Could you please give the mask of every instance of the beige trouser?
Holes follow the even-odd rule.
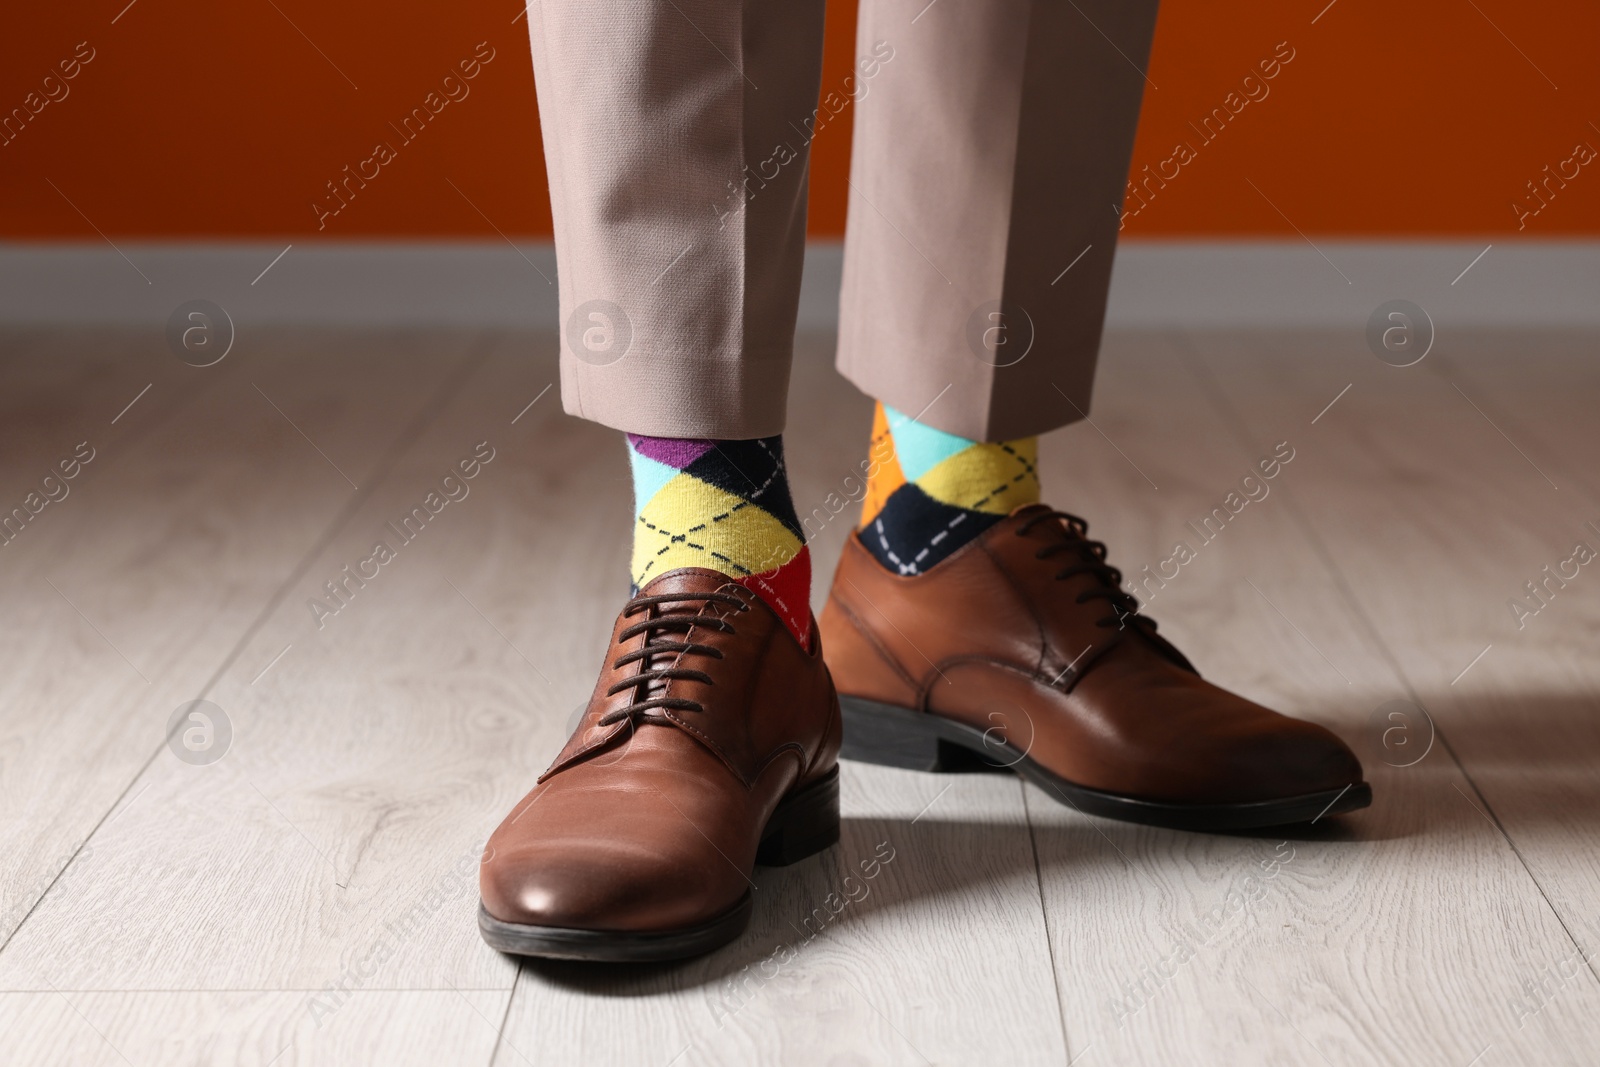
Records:
[[[1156,5],[1149,0],[861,0],[856,68],[838,85],[819,86],[824,0],[544,0],[529,7],[534,65],[554,215],[562,320],[561,378],[566,411],[629,432],[668,437],[752,438],[782,432],[803,255],[809,141],[847,106],[856,109],[838,357],[839,370],[868,394],[937,428],[973,439],[1003,440],[1053,429],[1086,413]]]

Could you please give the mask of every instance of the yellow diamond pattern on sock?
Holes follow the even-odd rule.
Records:
[[[1037,475],[1037,437],[1030,437],[1008,442],[989,443],[977,442],[937,464],[916,481],[919,488],[938,501],[968,510],[1005,515],[1019,506],[1040,502],[1040,488]]]
[[[704,567],[738,578],[768,572],[792,560],[804,545],[780,522],[761,507],[682,472],[663,485],[639,513],[631,567],[634,584],[640,588],[657,575],[681,567]]]
[[[998,442],[975,441],[932,428],[880,404],[875,409],[870,458],[863,466],[868,474],[858,540],[884,567],[903,576],[926,573],[1019,507],[1039,503],[1041,494],[1037,471],[1038,445],[1036,436]],[[889,447],[889,456],[879,455],[885,442]]]

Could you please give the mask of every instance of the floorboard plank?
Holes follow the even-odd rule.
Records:
[[[1110,1052],[1116,1062],[1465,1063],[1491,1043],[1504,1056],[1518,1018],[1507,1007],[1516,976],[1571,945],[1514,851],[1468,801],[1472,786],[1445,755],[1407,769],[1384,766],[1368,723],[1372,711],[1407,693],[1405,681],[1340,594],[1340,575],[1317,556],[1287,505],[1323,446],[1310,427],[1317,405],[1297,421],[1268,421],[1244,444],[1206,395],[1211,386],[1178,343],[1153,336],[1123,339],[1108,351],[1094,416],[1100,430],[1082,424],[1048,440],[1042,462],[1050,493],[1094,520],[1132,580],[1142,578],[1182,539],[1197,553],[1170,581],[1148,583],[1148,611],[1211,678],[1269,706],[1326,723],[1359,747],[1375,790],[1375,807],[1332,825],[1276,835],[1205,836],[1099,824],[1127,861],[1079,874],[1052,834],[1084,821],[1030,789],[1072,1055]],[[1262,500],[1248,504],[1207,542],[1185,524],[1222,501],[1256,460],[1286,440],[1295,451]],[[1529,1028],[1506,1062],[1572,1062],[1573,1033]],[[1283,415],[1286,397],[1263,387],[1250,410]],[[1572,999],[1586,1004],[1599,991],[1581,982]]]
[[[1600,566],[1569,563],[1579,542],[1600,553],[1600,500],[1593,471],[1600,447],[1592,413],[1593,335],[1556,334],[1463,338],[1411,369],[1388,368],[1362,391],[1359,414],[1328,426],[1330,462],[1309,464],[1300,503],[1380,639],[1474,782],[1487,812],[1503,827],[1574,940],[1573,948],[1593,953],[1600,930],[1600,669],[1593,654],[1600,636]],[[1239,407],[1249,407],[1254,387],[1293,394],[1298,384],[1269,348],[1242,346]],[[1312,350],[1324,366],[1345,355],[1334,339],[1311,339]],[[1404,478],[1404,496],[1356,491],[1395,476]],[[1548,970],[1542,963],[1516,978],[1536,983]],[[1547,578],[1545,567],[1568,569],[1569,579]],[[1528,584],[1541,584],[1543,606],[1528,593]]]
[[[161,745],[169,716],[180,704],[198,697],[273,593],[349,498],[350,489],[289,421],[262,399],[263,388],[294,410],[300,424],[360,475],[376,458],[388,423],[421,406],[429,382],[383,375],[393,356],[334,360],[347,343],[339,338],[282,336],[252,358],[247,350],[214,368],[195,369],[135,337],[73,333],[54,338],[47,358],[10,373],[26,387],[4,395],[15,417],[0,421],[0,488],[19,503],[59,458],[86,440],[93,457],[0,553],[0,595],[7,605],[0,648],[0,847],[9,858],[0,873],[0,941],[4,942],[75,856],[81,874],[93,855],[83,844],[116,804],[135,800],[129,784]],[[414,335],[393,346],[401,353],[457,352],[463,340]],[[325,394],[320,412],[302,403],[308,390]]]
[[[306,994],[298,991],[157,992],[53,991],[0,993],[0,1047],[12,1051],[5,1062],[12,1067],[129,1067],[168,1067],[175,1064],[202,1064],[213,1067],[429,1067],[439,1064],[483,1064],[492,1056],[508,993],[497,991],[366,991],[353,993],[330,1012],[312,1017],[305,1009]]]

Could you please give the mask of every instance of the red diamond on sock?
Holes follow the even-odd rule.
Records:
[[[763,599],[783,621],[803,648],[810,648],[811,635],[809,597],[811,582],[811,565],[808,547],[802,546],[798,554],[788,562],[771,571],[736,579],[737,583],[750,589]]]

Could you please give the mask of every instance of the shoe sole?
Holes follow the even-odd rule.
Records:
[[[1224,804],[1184,804],[1145,800],[1081,786],[1051,772],[1014,745],[1000,741],[977,728],[928,713],[841,695],[844,735],[841,758],[913,770],[940,771],[980,763],[996,769],[1010,769],[1059,798],[1063,803],[1084,813],[1129,822],[1184,830],[1232,831],[1311,822],[1371,805],[1371,788],[1363,781],[1342,788],[1264,801]]]
[[[748,890],[733,907],[705,922],[677,929],[654,931],[607,931],[510,923],[495,918],[479,903],[478,924],[483,939],[494,949],[513,955],[596,962],[644,963],[670,961],[706,954],[738,938],[750,924],[754,901]],[[783,798],[766,824],[757,850],[756,863],[761,866],[788,866],[836,844],[840,837],[839,771],[836,766],[829,775]]]

